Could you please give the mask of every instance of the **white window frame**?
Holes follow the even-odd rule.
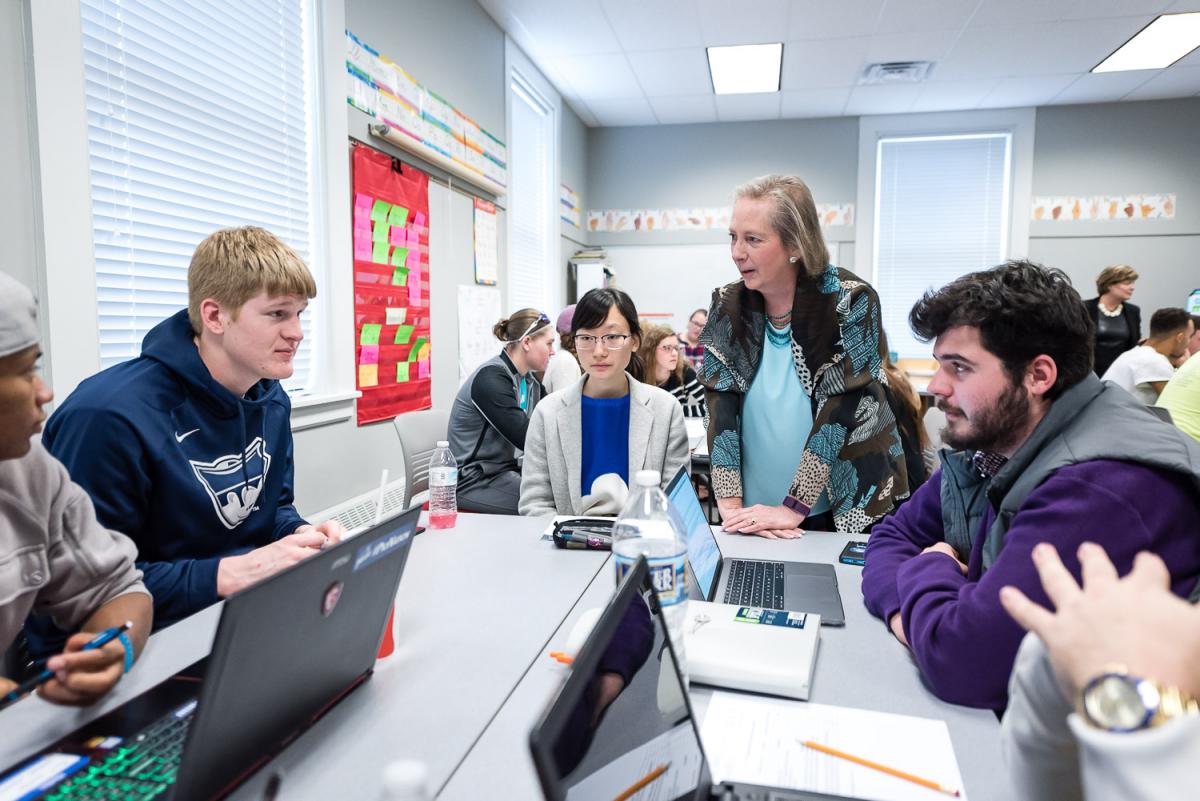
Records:
[[[512,87],[514,80],[548,109],[552,130],[548,176],[550,184],[547,189],[550,200],[545,211],[548,240],[545,244],[545,271],[541,307],[551,318],[565,302],[565,262],[559,263],[562,259],[560,243],[561,231],[558,221],[558,188],[560,183],[561,123],[561,97],[533,63],[507,35],[505,45],[506,142],[511,174],[514,146],[512,127],[514,97]],[[510,191],[506,199],[506,239],[508,244],[506,257],[511,268],[513,235],[512,192],[509,178]],[[510,270],[506,270],[509,285],[504,288],[504,315],[516,310],[510,295],[512,283]]]
[[[39,196],[35,217],[41,233],[45,292],[42,311],[47,320],[50,379],[60,400],[99,368],[99,350],[82,39],[81,10],[72,0],[41,0],[30,3],[30,26],[36,99],[36,141]],[[344,82],[344,3],[340,0],[312,0],[317,77],[314,88],[315,109],[312,224],[314,233],[310,266],[318,285],[317,345],[310,393],[293,401],[293,430],[350,419],[357,393],[353,384],[351,287],[348,280],[351,253],[349,195],[348,122],[342,90]],[[331,197],[331,188],[346,187],[344,204]]]

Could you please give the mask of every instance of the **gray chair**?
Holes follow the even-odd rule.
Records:
[[[400,440],[404,472],[403,508],[407,508],[412,505],[414,497],[428,491],[428,475],[430,458],[436,447],[437,441],[447,439],[449,410],[431,409],[398,415],[393,421]]]

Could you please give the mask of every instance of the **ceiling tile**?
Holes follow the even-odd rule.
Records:
[[[598,0],[574,0],[570,3],[547,3],[540,0],[480,0],[491,11],[493,18],[515,20],[535,43],[535,48],[542,56],[564,56],[616,52],[620,50],[620,44]],[[513,35],[520,42],[524,37]]]
[[[866,51],[871,40],[867,37],[852,38],[824,41],[788,41],[784,46],[781,87],[790,91],[810,89],[852,86],[856,83],[866,62]]]
[[[1012,77],[1000,79],[995,88],[984,97],[979,104],[981,108],[1005,108],[1046,105],[1054,97],[1066,88],[1078,78],[1078,74]]]
[[[924,86],[917,84],[897,84],[895,85],[857,86],[851,92],[844,113],[848,115],[865,115],[903,113],[910,111]]]
[[[1200,47],[1199,47],[1183,57],[1173,65],[1170,65],[1173,67],[1190,66],[1200,66]]]
[[[641,87],[647,96],[683,95],[709,93],[713,91],[706,54],[702,47],[676,50],[641,51],[628,53],[628,60]]]
[[[920,85],[922,89],[911,109],[914,112],[924,112],[974,109],[993,90],[1000,79],[985,79],[977,81],[930,83]]]
[[[613,98],[595,100],[589,100],[588,106],[600,125],[607,127],[653,125],[657,122],[653,111],[645,97]]]
[[[694,0],[656,0],[649,2],[642,0],[601,0],[603,8],[619,42],[626,51],[675,49],[693,47],[703,47],[705,43],[699,21]]]
[[[885,0],[822,0],[810,2],[796,3],[792,6],[788,34],[788,40],[813,40],[862,36],[873,34]]]
[[[659,122],[665,124],[716,122],[717,118],[714,95],[704,95],[650,98],[650,103]]]
[[[868,62],[928,60],[938,62],[948,53],[955,43],[959,35],[958,31],[943,30],[916,32],[901,34],[878,34],[871,37],[866,56]]]
[[[714,97],[717,108],[717,113],[719,121],[760,120],[779,119],[781,92],[773,93],[762,93],[731,95],[718,95]]]
[[[782,93],[781,117],[785,119],[841,116],[851,90],[847,88],[835,88],[833,89],[819,89],[803,91],[786,91]]]
[[[1156,15],[1167,9],[1171,4],[1171,0],[1074,0],[1070,3],[1066,3],[1061,19],[1093,19],[1145,15]],[[1197,10],[1195,2],[1189,10]]]
[[[1151,79],[1159,71],[1153,70],[1137,70],[1118,72],[1081,75],[1078,79],[1052,99],[1051,105],[1078,103],[1115,102]]]
[[[1190,96],[1200,93],[1200,66],[1174,66],[1163,71],[1125,96],[1122,100],[1148,100]]]
[[[612,53],[553,58],[548,61],[555,71],[560,72],[579,96],[590,102],[594,98],[632,97],[642,95],[641,89],[624,53]]]
[[[1014,25],[1057,21],[1068,4],[1043,0],[982,0],[969,23],[969,27],[1005,27]]]
[[[885,4],[877,24],[876,33],[889,34],[919,31],[948,30],[960,30],[965,26],[978,4],[978,0],[955,0],[951,2],[944,0],[889,0]]]
[[[754,0],[752,10],[748,10],[746,4],[721,0],[696,0],[705,44],[710,46],[717,45],[756,44],[782,41],[788,28],[789,10],[789,0]]]

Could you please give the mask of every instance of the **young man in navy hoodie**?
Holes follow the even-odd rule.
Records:
[[[344,533],[336,521],[310,526],[293,507],[293,444],[290,426],[290,400],[278,381],[292,376],[294,355],[302,337],[300,315],[316,292],[315,282],[299,255],[269,232],[254,226],[216,231],[198,245],[188,271],[189,305],[147,333],[140,357],[109,368],[81,383],[48,420],[42,442],[92,497],[100,523],[132,537],[138,549],[138,566],[154,599],[156,627],[167,626],[312,554]],[[57,638],[46,620],[32,618],[27,628],[34,653],[50,650]]]
[[[966,276],[919,300],[909,319],[918,336],[933,341],[939,368],[928,387],[947,417],[942,440],[956,451],[942,451],[942,467],[897,512],[876,524],[869,539],[862,584],[866,606],[908,645],[929,687],[944,701],[1000,710],[1006,707],[1009,675],[1024,631],[1001,607],[999,589],[1010,584],[1043,605],[1048,604],[1030,553],[1040,541],[1055,544],[1076,580],[1081,574],[1075,551],[1086,540],[1103,546],[1120,572],[1128,572],[1138,551],[1153,551],[1168,565],[1172,592],[1188,596],[1200,575],[1200,444],[1157,418],[1125,391],[1102,383],[1091,371],[1093,326],[1065,273],[1026,262],[1013,262]]]

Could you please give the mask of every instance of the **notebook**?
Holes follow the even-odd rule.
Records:
[[[667,487],[666,494],[687,531],[688,560],[694,579],[688,586],[696,588],[694,595],[702,600],[818,614],[823,625],[845,626],[845,616],[833,565],[807,562],[723,559],[717,540],[705,516],[685,465],[680,469]]]
[[[210,655],[0,775],[0,801],[39,799],[127,798],[206,801],[229,793],[370,676],[420,512],[415,507],[232,596],[225,601]]]

